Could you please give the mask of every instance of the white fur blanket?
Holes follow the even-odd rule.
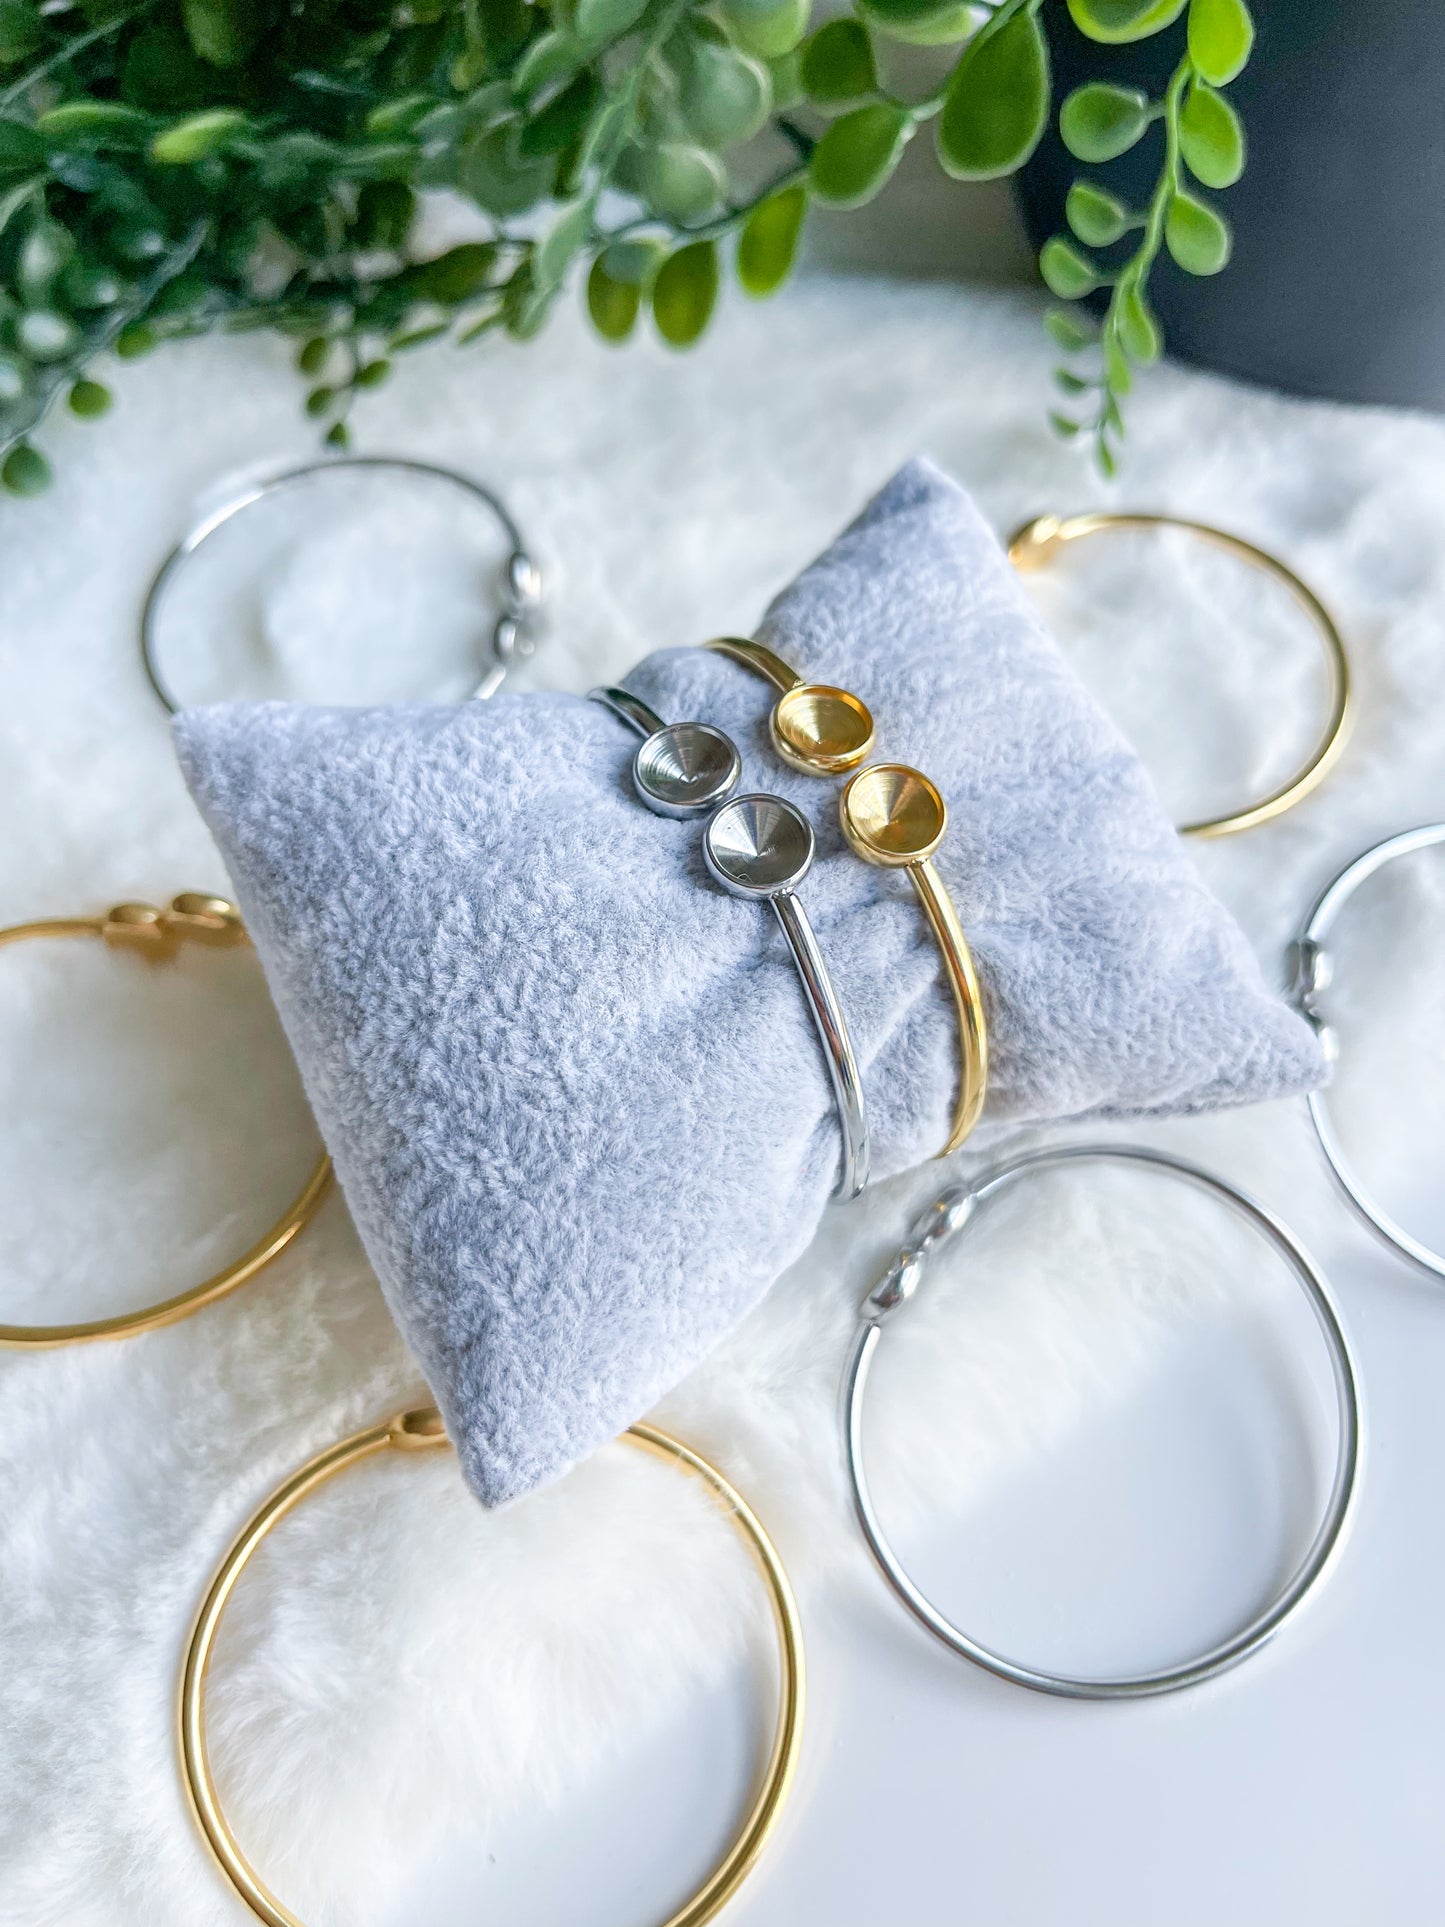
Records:
[[[1296,1642],[1181,1709],[1055,1709],[963,1676],[883,1603],[855,1542],[839,1470],[833,1397],[854,1305],[942,1170],[922,1171],[832,1218],[813,1253],[659,1416],[722,1461],[773,1527],[814,1624],[857,1611],[820,1676],[799,1812],[739,1919],[978,1918],[983,1921],[1312,1918],[1316,1923],[1428,1910],[1443,1690],[1410,1670],[1441,1575],[1430,1537],[1445,1306],[1355,1227],[1326,1182],[1299,1106],[1159,1134],[1250,1183],[1338,1272],[1369,1375],[1378,1455],[1350,1565]],[[530,678],[580,690],[660,645],[740,630],[908,453],[926,449],[961,477],[1002,530],[1038,509],[1114,501],[1219,521],[1288,556],[1335,609],[1355,650],[1362,710],[1350,755],[1322,793],[1280,824],[1195,855],[1270,960],[1318,886],[1367,841],[1445,811],[1445,423],[1293,403],[1165,369],[1136,398],[1125,478],[1110,492],[1042,426],[1048,355],[1027,296],[814,277],[767,309],[732,300],[701,353],[608,352],[565,316],[538,343],[410,362],[365,408],[364,446],[458,463],[499,486],[552,566],[551,633]],[[428,1871],[478,1834],[515,1843],[553,1802],[552,1851],[587,1828],[587,1790],[645,1755],[767,1640],[750,1573],[707,1508],[614,1448],[553,1491],[486,1518],[442,1459],[364,1472],[295,1519],[237,1596],[213,1685],[218,1771],[254,1860],[310,1925],[416,1919]],[[421,1390],[337,1202],[288,1255],[227,1304],[128,1345],[0,1359],[0,1915],[18,1927],[219,1927],[240,1917],[192,1834],[173,1766],[174,1674],[199,1591],[235,1527],[286,1469]],[[277,346],[253,339],[193,345],[126,369],[106,424],[56,429],[61,485],[38,505],[0,508],[0,921],[97,910],[118,899],[225,887],[135,658],[136,608],[156,561],[217,483],[306,451],[294,381]],[[163,1295],[241,1248],[298,1186],[315,1144],[251,958],[204,955],[167,974],[89,947],[30,947],[0,957],[0,1317],[85,1316]],[[900,1536],[966,1542],[1002,1492],[1043,1493],[1096,1412],[1128,1409],[1203,1332],[1248,1357],[1270,1267],[1170,1194],[1062,1181],[976,1238],[951,1290],[918,1305],[877,1388],[880,1479]],[[1073,561],[1038,593],[1180,811],[1197,815],[1272,780],[1308,741],[1322,688],[1310,635],[1222,565],[1180,547],[1121,546]],[[406,501],[297,538],[276,523],[189,592],[173,632],[175,681],[257,673],[258,638],[296,689],[417,690],[464,655],[472,584],[446,530]],[[1368,1167],[1440,1235],[1443,864],[1423,859],[1361,900],[1341,966],[1347,1054],[1338,1101]],[[848,1654],[892,1641],[949,1716],[947,1760],[969,1823],[894,1854],[886,1820],[909,1750],[849,1741]],[[1267,1552],[1133,1635],[1012,1614],[998,1630],[1068,1663],[1128,1664],[1141,1637],[1187,1645],[1276,1577]],[[683,1780],[706,1809],[664,1847],[640,1823],[606,1845],[620,1922],[661,1916],[668,1893],[644,1880],[649,1850],[682,1885],[728,1814],[706,1777]],[[472,1904],[426,1918],[556,1919],[509,1863],[478,1857]],[[1309,1455],[1264,1506],[1264,1526],[1296,1531],[1310,1505]],[[1106,1809],[1139,1855],[1091,1850]],[[1229,1873],[1222,1826],[1267,1844]],[[1347,1822],[1356,1799],[1376,1806],[1356,1849]],[[1034,1822],[1079,1852],[1028,1848]],[[748,1746],[717,1772],[741,1785]]]

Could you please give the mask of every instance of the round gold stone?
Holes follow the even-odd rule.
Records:
[[[775,748],[784,762],[809,773],[840,774],[857,767],[866,758],[874,739],[874,722],[866,705],[851,692],[825,685],[800,683],[780,697],[772,714],[772,734]]]
[[[939,790],[918,771],[900,764],[876,764],[859,772],[845,788],[839,807],[845,837],[856,852],[875,864],[901,867],[931,857],[941,841],[947,824],[947,809]]]

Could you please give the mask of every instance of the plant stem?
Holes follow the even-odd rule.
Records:
[[[141,4],[121,13],[54,49],[44,60],[0,93],[0,110],[8,108],[25,95],[31,87],[59,66],[117,31],[149,8],[153,0],[143,0]]]

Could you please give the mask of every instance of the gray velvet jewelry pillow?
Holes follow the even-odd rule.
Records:
[[[396,1318],[425,1370],[476,1493],[493,1505],[542,1484],[642,1414],[697,1362],[811,1240],[835,1180],[839,1135],[825,1068],[790,959],[768,908],[724,896],[704,873],[698,825],[660,820],[637,802],[628,776],[636,739],[606,710],[577,696],[503,693],[488,703],[355,709],[241,703],[188,711],[176,723],[182,767],[225,857],[351,1209]],[[1174,1114],[1273,1097],[1316,1085],[1325,1069],[1309,1027],[1267,993],[1243,934],[1200,882],[1136,758],[1060,658],[969,498],[929,463],[912,462],[770,610],[758,634],[804,674],[857,690],[877,718],[879,754],[923,768],[945,793],[952,821],[938,860],[971,941],[985,993],[992,1053],[989,1123]],[[836,785],[781,768],[766,745],[770,691],[740,666],[696,648],[654,654],[626,680],[668,720],[703,719],[731,732],[744,756],[743,786],[789,795],[816,825],[819,861],[802,890],[848,1017],[869,1100],[875,1177],[919,1162],[945,1140],[958,1067],[955,1023],[928,928],[904,877],[866,866],[841,844]]]

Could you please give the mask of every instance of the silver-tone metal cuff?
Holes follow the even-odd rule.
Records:
[[[534,652],[533,617],[542,597],[542,574],[509,510],[495,493],[471,477],[446,467],[398,456],[336,456],[305,463],[247,485],[195,523],[164,559],[151,583],[142,606],[139,633],[142,667],[153,692],[170,715],[181,709],[161,670],[158,651],[159,622],[164,603],[186,563],[214,533],[257,502],[340,471],[375,471],[446,484],[482,506],[500,526],[511,547],[500,582],[501,609],[491,634],[489,661],[469,699],[485,700],[497,692],[513,662]]]
[[[1333,960],[1326,943],[1341,910],[1361,884],[1388,863],[1422,849],[1445,842],[1445,823],[1430,823],[1393,836],[1367,849],[1334,878],[1313,906],[1290,950],[1291,990],[1297,1006],[1316,1031],[1329,1057],[1337,1053],[1337,1039],[1321,1008],[1321,998],[1333,979]],[[1348,1160],[1330,1118],[1322,1092],[1310,1092],[1307,1099],[1310,1116],[1326,1160],[1343,1195],[1363,1221],[1395,1249],[1429,1273],[1445,1279],[1445,1255],[1411,1235],[1372,1198]]]
[[[846,1363],[843,1384],[844,1449],[856,1515],[874,1559],[887,1583],[917,1622],[953,1652],[1005,1680],[1056,1697],[1090,1700],[1138,1699],[1198,1684],[1236,1665],[1260,1649],[1294,1615],[1325,1576],[1341,1544],[1355,1490],[1360,1451],[1360,1414],[1354,1362],[1326,1281],[1291,1232],[1262,1205],[1226,1181],[1182,1159],[1142,1148],[1100,1142],[1039,1149],[995,1166],[971,1184],[944,1191],[916,1222],[908,1240],[860,1308],[860,1321]],[[1324,1516],[1302,1560],[1272,1601],[1241,1629],[1200,1656],[1157,1671],[1112,1677],[1091,1677],[1057,1673],[1012,1659],[981,1644],[952,1623],[921,1591],[902,1566],[879,1521],[863,1466],[863,1403],[870,1367],[889,1321],[916,1293],[940,1251],[955,1240],[987,1202],[1031,1173],[1054,1165],[1118,1161],[1155,1168],[1220,1199],[1263,1235],[1287,1265],[1311,1305],[1330,1356],[1336,1393],[1337,1445],[1335,1469]]]
[[[689,722],[667,725],[643,700],[616,686],[591,690],[590,696],[643,738],[632,761],[633,782],[641,801],[657,814],[678,820],[708,815],[703,848],[709,875],[730,895],[771,904],[794,961],[822,1048],[840,1124],[843,1151],[836,1197],[851,1200],[867,1185],[870,1167],[870,1144],[863,1085],[842,1007],[798,890],[816,854],[813,832],[804,815],[783,798],[766,794],[734,795],[742,764],[731,738],[709,725]]]

